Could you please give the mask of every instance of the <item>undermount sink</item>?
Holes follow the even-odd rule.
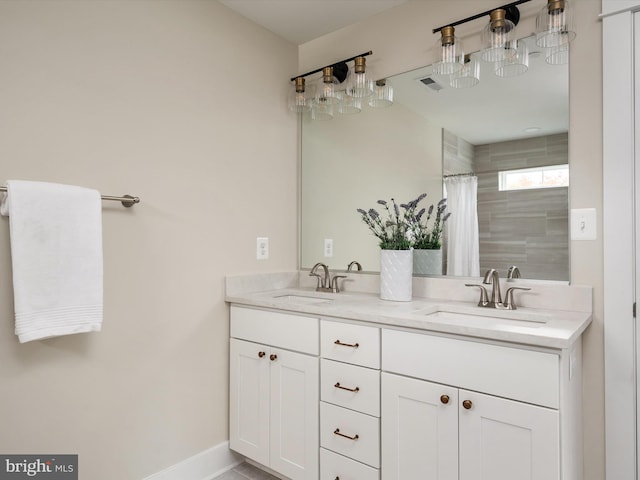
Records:
[[[467,309],[445,308],[440,308],[436,311],[430,311],[424,315],[431,320],[444,323],[471,327],[476,326],[488,327],[489,326],[515,326],[531,328],[538,328],[544,326],[550,319],[549,315],[531,312],[525,312],[509,310],[489,309],[482,309],[478,306],[478,311],[470,311]]]
[[[285,294],[272,297],[279,300],[286,301],[297,304],[304,304],[308,305],[313,304],[320,304],[330,302],[334,299],[327,298],[310,296],[291,294]]]

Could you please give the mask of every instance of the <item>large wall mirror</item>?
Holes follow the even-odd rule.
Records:
[[[471,202],[477,213],[477,236],[480,272],[496,267],[504,277],[510,266],[517,265],[523,278],[569,281],[569,243],[568,186],[561,181],[568,176],[568,64],[550,64],[546,58],[551,53],[539,47],[528,37],[528,70],[520,75],[500,77],[494,73],[494,65],[478,60],[480,81],[471,88],[453,88],[449,79],[434,75],[430,66],[390,77],[386,81],[394,88],[394,104],[386,108],[370,108],[364,100],[361,113],[343,116],[336,112],[331,120],[319,121],[304,116],[302,120],[301,226],[301,268],[309,268],[320,261],[339,271],[356,259],[366,271],[379,271],[379,243],[361,220],[357,209],[378,208],[377,200],[394,198],[399,202],[406,202],[426,191],[427,197],[420,205],[427,207],[447,195],[451,217],[468,214],[466,204],[453,207],[462,197],[451,198],[452,182],[465,177],[475,177],[477,192]],[[432,274],[469,276],[451,269],[446,259],[455,254],[451,232],[445,232],[442,264]],[[551,180],[536,185],[539,178]],[[463,233],[463,239],[474,235]],[[328,239],[332,245],[327,253]]]

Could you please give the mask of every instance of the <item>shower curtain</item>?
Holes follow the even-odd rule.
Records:
[[[447,195],[447,209],[451,215],[446,225],[447,231],[447,275],[476,277],[480,275],[479,256],[479,235],[477,209],[477,176],[452,176],[444,178]]]

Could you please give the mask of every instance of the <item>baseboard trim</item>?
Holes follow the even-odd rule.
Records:
[[[229,442],[227,441],[208,449],[182,461],[150,476],[143,480],[211,480],[241,463],[244,459],[240,456],[229,449]]]

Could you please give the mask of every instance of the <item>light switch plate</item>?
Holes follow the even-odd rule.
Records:
[[[332,257],[333,255],[333,240],[331,239],[324,239],[324,257]]]
[[[596,208],[586,208],[584,209],[571,209],[571,240],[597,240],[597,225]]]

